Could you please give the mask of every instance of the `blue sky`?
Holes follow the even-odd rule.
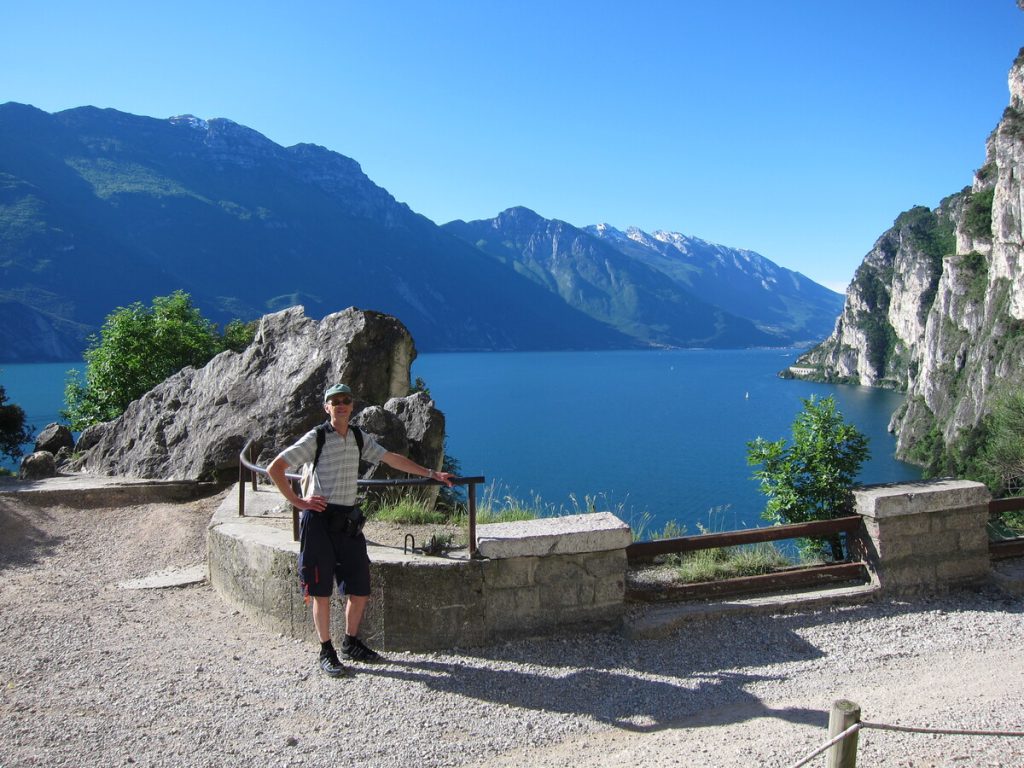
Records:
[[[88,104],[161,118],[179,114],[231,118],[286,146],[300,142],[320,144],[357,160],[371,179],[433,221],[488,218],[515,204],[579,226],[595,223],[677,231],[734,247],[748,248],[831,287],[841,290],[877,238],[900,212],[916,204],[931,206],[967,185],[984,161],[984,143],[1008,102],[1006,74],[1024,39],[1024,15],[1011,0],[868,0],[854,4],[815,0],[619,0],[523,0],[513,3],[482,0],[283,2],[6,2],[0,3],[0,100],[28,103],[50,112]]]

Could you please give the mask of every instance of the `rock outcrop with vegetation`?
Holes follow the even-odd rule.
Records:
[[[351,308],[329,315],[317,323],[297,307],[262,317],[253,343],[242,352],[224,351],[202,368],[185,368],[130,404],[123,415],[93,431],[88,449],[77,463],[86,472],[132,477],[166,479],[209,479],[236,472],[239,452],[249,438],[255,439],[259,462],[264,464],[294,439],[326,418],[322,405],[323,389],[332,382],[343,381],[351,386],[361,406],[384,406],[406,431],[390,440],[382,435],[385,448],[415,453],[418,461],[439,469],[443,456],[444,417],[423,393],[410,394],[410,366],[417,353],[408,330],[393,316]]]
[[[898,436],[898,455],[938,473],[957,472],[983,436],[984,420],[994,400],[1007,390],[1020,386],[1024,371],[1024,185],[1024,49],[1009,73],[1010,103],[987,142],[986,162],[976,173],[972,185],[944,200],[934,211],[919,206],[903,213],[877,242],[857,272],[848,292],[844,310],[831,337],[799,360],[799,366],[826,380],[892,387],[907,391],[907,403],[893,418],[892,425]]]

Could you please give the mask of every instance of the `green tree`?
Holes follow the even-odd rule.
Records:
[[[832,397],[819,400],[812,396],[803,400],[804,407],[795,420],[792,429],[792,444],[788,445],[784,438],[773,442],[760,437],[746,444],[748,465],[762,465],[754,474],[768,500],[763,517],[777,523],[795,523],[837,518],[852,513],[853,503],[852,487],[863,463],[869,456],[868,439],[853,426],[845,423]],[[836,537],[829,541],[832,558],[839,561],[843,557],[842,542]],[[821,552],[821,545],[802,540],[800,550]]]
[[[32,428],[25,425],[25,412],[19,405],[7,402],[5,387],[0,386],[0,452],[13,460],[23,455],[21,445],[32,440]]]
[[[233,319],[224,327],[223,336],[223,348],[237,352],[243,351],[252,341],[254,337],[256,328],[256,322],[250,322],[246,323],[237,319]]]
[[[75,430],[118,417],[131,402],[186,366],[200,367],[225,348],[242,349],[252,337],[252,326],[232,321],[221,336],[215,325],[203,317],[187,293],[179,290],[167,296],[153,298],[152,306],[147,307],[138,302],[117,309],[107,317],[98,337],[93,335],[83,356],[87,366],[83,378],[78,372],[72,371],[65,386],[66,416]]]
[[[1014,496],[1024,494],[1024,392],[1018,389],[1005,393],[993,402],[992,409],[986,421],[987,440],[981,451],[980,464],[983,471],[977,479],[985,481],[996,496]]]
[[[965,231],[973,237],[978,238],[992,238],[992,212],[994,197],[994,187],[969,195],[965,206],[963,224]]]

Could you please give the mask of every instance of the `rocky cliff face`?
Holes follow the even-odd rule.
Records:
[[[994,397],[1008,387],[1019,387],[1024,373],[1024,185],[1024,49],[1009,72],[1010,104],[987,142],[986,163],[976,173],[972,186],[944,200],[935,211],[917,207],[901,215],[867,256],[850,287],[843,312],[831,337],[801,359],[797,367],[816,377],[904,389],[908,395],[905,407],[895,414],[891,425],[898,435],[898,455],[941,471],[947,455],[977,430]]]

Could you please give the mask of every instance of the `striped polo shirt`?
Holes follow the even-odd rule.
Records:
[[[360,455],[354,434],[350,428],[345,438],[332,429],[326,434],[324,446],[314,474],[311,494],[325,497],[329,503],[350,506],[356,503],[358,474]],[[289,467],[296,468],[313,462],[316,451],[316,428],[301,437],[295,444],[281,452],[280,456]],[[377,464],[387,451],[364,430],[362,459],[373,464]]]

